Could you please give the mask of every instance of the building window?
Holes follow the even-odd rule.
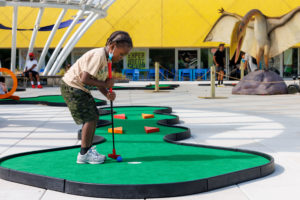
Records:
[[[212,67],[210,66],[214,65],[213,58],[213,56],[215,52],[218,49],[216,48],[202,48],[201,51],[201,68],[202,68],[206,69]]]
[[[154,66],[155,62],[159,62],[161,67],[161,68],[165,70],[165,75],[169,77],[174,77],[175,71],[175,49],[150,49],[149,52],[149,66],[150,68],[154,68]]]
[[[275,72],[280,75],[281,68],[280,70],[281,62],[281,58],[280,60],[281,55],[277,55],[279,56],[276,56],[270,59],[269,62],[269,66],[270,70]],[[262,67],[265,68],[264,60],[261,60],[260,63],[260,69],[262,69]]]
[[[285,51],[284,50],[283,57],[283,77],[288,77],[297,76],[298,72],[298,49],[296,48],[291,48]]]
[[[181,69],[188,68],[193,69],[197,68],[198,64],[198,55],[197,50],[178,50],[178,68]]]
[[[0,59],[1,65],[3,68],[7,68],[9,69],[11,65],[11,49],[0,49]]]
[[[112,69],[114,72],[118,72],[121,73],[123,69],[123,60],[122,60],[117,63],[112,63]]]

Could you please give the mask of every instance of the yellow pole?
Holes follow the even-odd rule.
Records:
[[[244,77],[245,63],[241,62],[241,68],[240,66],[241,70],[240,69],[241,72],[240,79],[242,80]]]
[[[155,90],[153,91],[158,92],[159,92],[159,63],[157,62],[155,62]]]
[[[211,66],[210,72],[211,82],[211,98],[215,98],[215,66]]]

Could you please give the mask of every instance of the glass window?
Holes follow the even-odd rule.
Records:
[[[213,61],[213,56],[215,52],[218,49],[216,48],[205,48],[201,49],[201,65],[200,67],[205,69],[209,68],[214,64]]]
[[[3,68],[7,68],[10,69],[11,63],[11,50],[9,49],[1,49],[0,52],[0,59],[1,65]]]
[[[275,72],[280,75],[280,68],[281,62],[280,55],[279,55],[277,56],[276,56],[270,59],[269,62],[269,68],[270,70]],[[265,70],[265,65],[264,60],[260,60],[260,69],[262,69],[262,66]]]
[[[155,62],[159,62],[161,67],[161,68],[165,70],[165,76],[169,77],[170,78],[174,78],[175,70],[175,49],[150,49],[149,52],[149,68],[154,68],[154,66]]]
[[[284,50],[283,57],[283,77],[288,77],[297,76],[298,72],[298,49],[296,48],[291,48],[285,51]]]
[[[197,55],[197,50],[178,50],[178,67],[179,69],[188,68],[193,69],[197,68],[198,64]]]
[[[114,72],[118,72],[121,73],[123,69],[123,60],[119,61],[118,63],[114,63],[112,64],[112,68]]]

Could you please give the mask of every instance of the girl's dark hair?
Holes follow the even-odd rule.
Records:
[[[133,46],[132,40],[130,36],[127,32],[123,31],[117,31],[113,32],[107,40],[106,45],[106,46],[111,44],[111,43],[115,42],[118,47],[121,46],[126,45],[130,48],[134,47]]]
[[[4,82],[3,83],[5,82],[5,77],[0,76],[0,82]]]

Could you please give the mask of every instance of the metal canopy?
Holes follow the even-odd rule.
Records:
[[[59,8],[63,9],[61,13],[58,17],[56,23],[51,31],[48,38],[46,42],[41,56],[38,62],[38,70],[40,68],[45,59],[46,54],[48,53],[49,47],[62,20],[65,15],[69,9],[78,10],[76,17],[67,29],[61,39],[54,52],[49,60],[45,69],[43,75],[53,75],[57,73],[61,67],[61,66],[76,44],[84,34],[95,21],[100,18],[104,18],[107,14],[106,12],[109,7],[113,4],[115,0],[24,0],[20,1],[16,0],[0,0],[0,7],[10,6],[14,8],[12,14],[13,18],[11,56],[11,69],[14,73],[16,65],[16,50],[18,15],[18,7],[26,7],[39,8],[39,12],[36,18],[36,20],[32,34],[30,43],[28,49],[28,53],[33,51],[41,20],[43,16],[44,10],[47,8]],[[82,16],[86,16],[84,21],[76,31],[71,35],[72,31],[80,18],[84,17]],[[61,52],[62,44],[66,43],[62,51]],[[66,38],[70,38],[68,42]]]

